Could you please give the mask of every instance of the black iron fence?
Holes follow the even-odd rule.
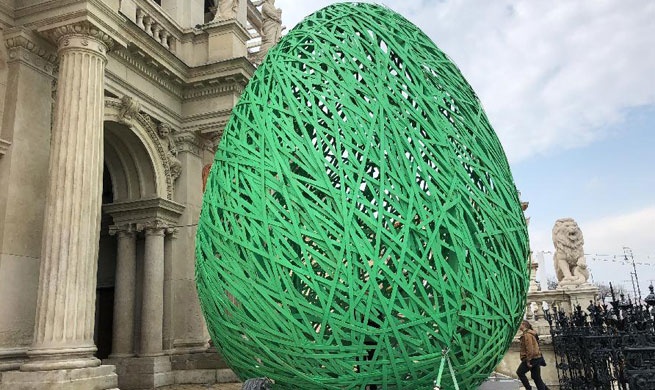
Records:
[[[546,311],[545,315],[550,327],[560,385],[560,390],[655,390],[655,295],[650,285],[650,295],[644,300],[644,304],[631,302],[621,295],[621,299],[617,301],[612,290],[612,301],[608,304],[592,304],[587,308],[588,314],[578,305],[571,314],[566,314],[560,309],[555,308],[553,313]]]

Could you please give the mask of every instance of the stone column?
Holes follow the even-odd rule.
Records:
[[[134,322],[135,300],[136,270],[136,234],[134,230],[128,229],[117,232],[117,258],[113,324],[112,347],[112,352],[110,358],[119,358],[134,356]]]
[[[174,308],[173,289],[173,285],[174,281],[172,269],[173,259],[173,242],[177,233],[176,229],[167,229],[165,238],[164,261],[164,273],[163,312],[163,350],[169,350],[173,349],[174,336],[173,331],[174,327],[173,322],[173,318],[175,314]]]
[[[151,227],[146,229],[145,249],[144,258],[142,299],[141,322],[141,333],[140,356],[157,356],[162,355],[163,337],[163,312],[164,272],[164,241],[165,229],[161,227]]]
[[[107,49],[112,40],[87,22],[57,28],[52,35],[57,42],[60,65],[52,133],[47,196],[45,206],[45,218],[42,242],[36,317],[33,344],[28,353],[31,360],[20,368],[24,371],[70,369],[100,366],[100,361],[93,356],[96,349],[93,339],[98,244],[100,227],[103,160],[104,75]]]

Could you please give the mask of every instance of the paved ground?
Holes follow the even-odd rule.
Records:
[[[204,385],[179,385],[167,386],[159,389],[172,390],[241,390],[241,383],[224,383],[226,384]]]

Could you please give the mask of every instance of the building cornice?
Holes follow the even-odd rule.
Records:
[[[184,81],[180,76],[172,73],[167,69],[162,67],[142,50],[137,49],[131,45],[127,48],[117,49],[110,53],[110,57],[114,58],[121,63],[125,65],[129,68],[144,76],[152,82],[178,98],[182,98],[182,93]]]
[[[137,97],[142,103],[142,110],[151,116],[165,119],[176,124],[182,122],[182,118],[177,112],[173,110],[165,104],[159,101],[142,89],[138,88],[126,81],[120,76],[113,73],[107,69],[105,75],[107,81],[106,90],[118,96],[128,94]],[[154,84],[166,93],[172,93],[158,84]]]
[[[185,206],[173,201],[161,198],[153,198],[151,199],[142,199],[131,201],[120,202],[103,205],[103,212],[111,215],[114,223],[112,230],[126,230],[132,227],[137,231],[158,226],[162,228],[174,228],[177,224],[180,217],[185,210]]]

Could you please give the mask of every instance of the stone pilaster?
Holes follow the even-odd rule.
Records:
[[[147,226],[145,233],[144,274],[143,279],[141,321],[141,333],[140,356],[157,356],[163,354],[163,312],[164,272],[164,244],[165,228],[156,225],[148,228]]]
[[[40,260],[42,229],[44,218],[45,193],[47,189],[52,107],[53,106],[52,89],[56,65],[56,48],[36,34],[23,28],[7,28],[0,35],[0,44],[7,49],[2,55],[7,78],[5,88],[0,88],[4,94],[0,99],[4,101],[0,129],[0,371],[18,369],[27,359],[27,351],[32,344],[36,305]]]
[[[134,323],[135,301],[136,273],[136,232],[130,226],[117,231],[117,258],[114,303],[113,329],[112,342],[112,352],[110,358],[121,358],[134,356]]]
[[[195,284],[195,225],[198,220],[202,203],[202,172],[203,168],[201,156],[203,144],[203,139],[195,132],[184,132],[175,136],[179,152],[178,157],[182,164],[182,172],[176,184],[175,191],[175,201],[185,205],[185,209],[179,221],[180,229],[172,246],[173,256],[176,260],[173,264],[173,273],[176,277],[174,289],[175,305],[176,311],[185,314],[175,317],[174,351],[178,354],[184,354],[202,352],[206,351],[209,337],[200,307]]]
[[[31,360],[20,368],[24,371],[71,369],[100,366],[100,361],[93,356],[96,349],[93,341],[97,256],[100,225],[103,159],[104,74],[107,50],[111,41],[108,36],[87,23],[78,23],[57,28],[52,35],[57,43],[59,59],[59,76],[52,133],[48,185],[42,246],[36,317],[33,344],[28,353]]]

